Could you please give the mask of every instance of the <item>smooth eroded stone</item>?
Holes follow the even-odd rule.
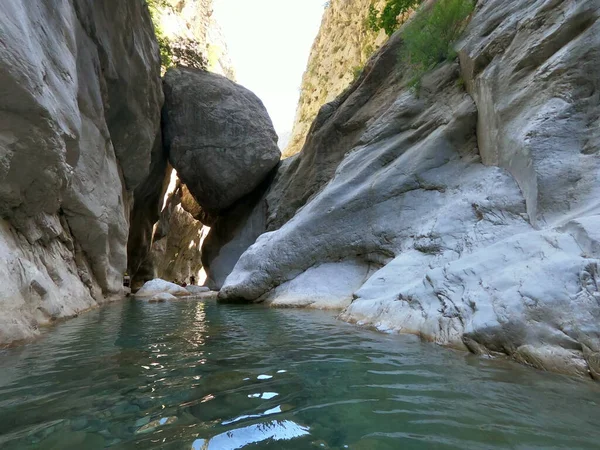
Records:
[[[185,288],[174,283],[169,282],[161,279],[155,279],[145,283],[143,286],[136,294],[137,297],[153,297],[158,294],[167,293],[176,296],[185,296],[189,295],[189,291]]]

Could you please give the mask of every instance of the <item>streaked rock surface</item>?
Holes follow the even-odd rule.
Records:
[[[342,312],[342,319],[388,331],[413,333],[438,343],[485,354],[503,354],[539,368],[578,375],[599,377],[600,299],[599,287],[600,229],[599,125],[600,49],[600,3],[593,1],[554,2],[548,0],[507,2],[492,0],[479,4],[459,48],[460,61],[443,65],[425,77],[419,96],[404,88],[403,67],[397,56],[403,42],[398,32],[368,64],[362,76],[342,95],[319,111],[302,152],[285,162],[267,196],[269,230],[240,259],[220,293],[222,300],[285,300],[292,285],[295,299],[330,292],[329,277],[310,276],[324,264],[362,261],[362,266],[377,270],[363,283],[363,272],[353,275],[354,301]],[[342,291],[331,304],[348,298]],[[313,283],[300,283],[304,276]]]

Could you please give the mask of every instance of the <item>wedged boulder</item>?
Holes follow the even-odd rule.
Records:
[[[163,123],[164,143],[170,162],[203,210],[210,214],[217,214],[231,206],[235,201],[250,193],[262,182],[278,163],[280,159],[280,151],[277,145],[277,136],[267,112],[261,101],[252,92],[222,76],[190,68],[178,68],[167,71],[164,80],[165,104],[163,111]]]
[[[187,296],[191,293],[185,288],[174,283],[169,282],[161,279],[155,279],[145,283],[139,291],[134,295],[137,297],[152,297],[157,294],[166,293],[176,296]]]

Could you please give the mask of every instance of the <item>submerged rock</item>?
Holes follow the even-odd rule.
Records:
[[[173,295],[167,292],[163,292],[155,295],[151,297],[148,301],[150,302],[148,303],[161,303],[170,300],[175,300],[178,298]]]
[[[192,294],[200,294],[210,292],[210,290],[208,287],[204,286],[189,285],[185,288]]]
[[[165,105],[163,112],[163,129],[165,146],[169,155],[169,160],[203,210],[210,214],[218,214],[232,205],[235,201],[252,192],[267,176],[280,160],[280,151],[277,146],[277,136],[267,112],[261,101],[252,92],[222,76],[190,68],[169,69],[164,79]]]
[[[173,424],[177,421],[177,417],[172,417],[162,418],[150,422],[136,430],[134,434],[143,434],[150,433],[154,431],[160,427],[169,425]]]

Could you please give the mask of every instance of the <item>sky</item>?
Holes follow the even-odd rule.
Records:
[[[264,103],[270,115],[276,130],[280,134],[291,131],[293,124],[301,83],[302,75],[305,70],[312,43],[318,31],[326,0],[215,0],[213,16],[222,27],[231,60],[235,69],[237,82],[254,92]]]

